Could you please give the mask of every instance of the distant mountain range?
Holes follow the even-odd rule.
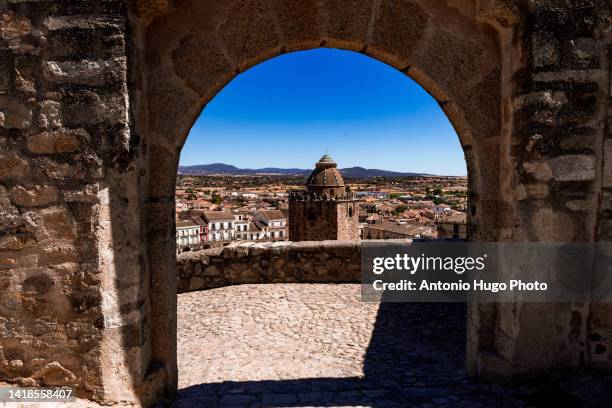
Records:
[[[280,168],[270,167],[253,169],[239,168],[235,166],[222,163],[209,164],[186,166],[179,166],[178,173],[185,175],[230,175],[234,176],[255,175],[284,175],[307,176],[313,169],[286,168]],[[407,177],[429,175],[424,173],[396,172],[377,169],[368,169],[361,167],[349,167],[340,169],[341,174],[347,178],[361,178],[384,177]]]

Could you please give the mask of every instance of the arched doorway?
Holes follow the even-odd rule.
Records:
[[[335,2],[321,7],[315,3],[295,9],[287,4],[271,9],[264,2],[248,1],[229,5],[183,4],[155,20],[142,34],[146,47],[142,54],[146,67],[141,105],[147,119],[139,124],[147,144],[148,197],[157,210],[154,230],[148,233],[151,258],[151,278],[165,283],[160,285],[167,294],[160,293],[162,300],[174,297],[175,257],[173,239],[174,182],[180,148],[201,109],[236,74],[260,62],[285,52],[322,46],[358,51],[387,63],[414,79],[438,100],[456,130],[465,153],[470,179],[469,189],[471,234],[473,239],[498,241],[500,225],[511,215],[500,210],[499,181],[503,170],[504,122],[502,112],[503,99],[501,55],[504,41],[492,26],[470,16],[471,11],[430,4],[424,6],[413,2],[360,3],[350,8]],[[171,377],[176,375],[173,333],[175,325],[174,301],[151,303],[152,316],[163,328],[161,338],[151,335],[151,354],[166,363]],[[479,330],[470,333],[468,357],[474,365],[488,329],[494,324],[495,313],[489,304],[487,312],[478,307],[471,311],[470,319]]]
[[[360,267],[354,237],[338,237],[335,222],[347,217],[328,207],[316,213],[312,207],[298,215],[292,213],[287,197],[275,199],[278,184],[283,194],[312,182],[311,171],[283,174],[282,170],[310,169],[326,145],[333,156],[325,155],[322,169],[332,169],[338,157],[340,171],[318,179],[345,184],[337,197],[343,198],[346,185],[361,197],[348,208],[348,218],[353,218],[353,204],[360,215],[381,217],[377,227],[389,228],[385,238],[433,237],[437,234],[435,220],[424,215],[443,194],[440,187],[465,183],[465,179],[449,175],[466,175],[464,156],[458,138],[437,102],[412,80],[385,64],[357,52],[322,48],[281,55],[254,66],[224,87],[199,115],[182,150],[177,187],[177,235],[179,223],[201,223],[211,228],[204,245],[214,249],[199,251],[197,247],[178,254],[178,353],[179,399],[206,400],[208,404],[259,401],[266,405],[283,398],[298,404],[298,393],[312,405],[322,405],[347,393],[346,405],[368,405],[369,398],[356,389],[368,386],[367,394],[401,399],[401,395],[383,386],[426,360],[431,365],[419,367],[421,386],[432,366],[452,363],[455,371],[463,371],[465,344],[465,305],[378,305],[359,302],[359,274],[342,273]],[[290,241],[302,241],[314,249],[311,253],[299,253],[299,244],[277,242],[273,248],[261,241],[236,237],[220,242],[216,220],[246,220],[251,232],[261,210],[287,209]],[[440,175],[389,173],[390,178],[373,178],[363,167]],[[308,237],[298,237],[290,227],[306,224],[317,227]],[[421,330],[434,332],[428,339],[412,340]],[[407,192],[416,194],[415,201],[396,198]],[[322,386],[327,392],[308,394],[307,389]],[[403,357],[402,362],[391,372],[392,359]],[[356,218],[354,226],[341,229],[359,234]],[[298,261],[317,262],[309,270]],[[420,358],[408,357],[419,349]],[[410,387],[410,382],[404,382],[396,388]],[[257,197],[244,202],[244,194]],[[320,243],[323,239],[347,241]],[[356,255],[348,259],[342,257],[342,253]],[[417,324],[414,317],[420,314],[422,322]],[[410,206],[410,217],[402,214]],[[429,320],[434,330],[424,327]],[[253,172],[259,168],[268,174]],[[296,391],[288,394],[282,388]]]

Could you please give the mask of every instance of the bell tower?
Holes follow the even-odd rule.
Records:
[[[358,217],[359,207],[357,198],[346,191],[346,186],[334,160],[326,154],[315,164],[315,168],[309,176],[306,183],[305,190],[292,192],[289,197],[289,239],[293,241],[320,240],[359,240]]]

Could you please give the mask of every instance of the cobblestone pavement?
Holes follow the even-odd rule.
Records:
[[[465,323],[465,304],[363,303],[359,297],[359,285],[307,284],[272,284],[266,285],[243,285],[178,295],[179,395],[173,407],[311,407],[524,407],[609,407],[612,399],[612,380],[605,376],[585,373],[579,377],[559,374],[549,383],[535,387],[511,388],[477,384],[467,378],[464,371]]]

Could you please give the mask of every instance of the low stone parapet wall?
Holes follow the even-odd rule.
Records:
[[[286,241],[282,242],[250,243],[178,254],[178,280],[177,285],[179,293],[239,284],[256,283],[355,283],[360,281],[360,241],[315,241],[295,242]]]

